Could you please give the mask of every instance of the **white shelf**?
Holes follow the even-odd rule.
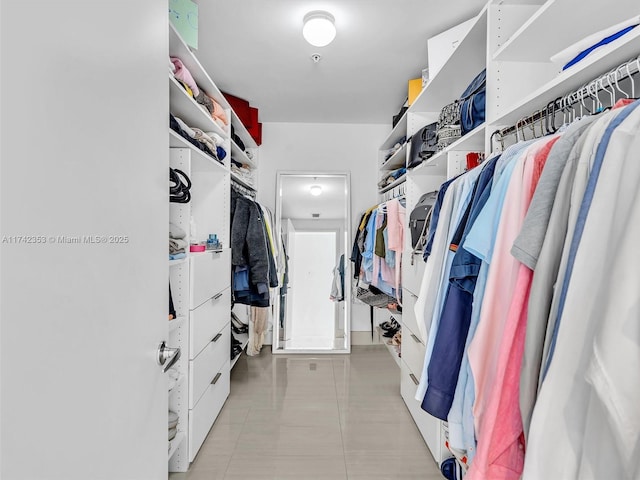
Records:
[[[232,154],[235,160],[243,164],[247,165],[252,169],[258,168],[256,162],[248,157],[244,151],[231,139],[231,146]]]
[[[580,40],[607,27],[612,26],[640,13],[637,0],[616,0],[615,4],[606,1],[596,2],[585,2],[581,0],[547,0],[495,53],[493,59],[499,61],[512,61],[549,62],[551,56]],[[557,23],[558,19],[567,19],[571,27],[563,28],[553,28],[553,33],[549,31],[549,26]],[[580,14],[578,19],[576,12]]]
[[[169,333],[170,333],[176,330],[182,326],[186,321],[187,317],[181,316],[179,316],[174,319],[169,321]]]
[[[211,156],[193,145],[174,131],[169,129],[170,148],[189,148],[196,154],[191,156],[191,165],[192,171],[213,171],[218,170],[221,172],[226,172],[227,168],[224,164],[219,162]],[[228,159],[229,155],[227,152],[227,157]]]
[[[231,111],[231,116],[230,120],[236,133],[243,141],[246,148],[258,148],[257,144],[250,135],[248,131],[232,108],[227,100],[209,76],[200,62],[195,55],[181,37],[173,25],[169,22],[169,48],[170,56],[174,56],[179,58],[191,73],[199,88],[202,88],[207,94],[213,98],[226,110]]]
[[[250,149],[258,148],[257,144],[253,138],[249,133],[247,129],[241,121],[235,111],[231,110],[232,114],[232,123],[234,127],[235,132],[242,140],[246,148],[252,148]],[[224,101],[228,104],[226,100]]]
[[[232,369],[239,359],[244,353],[244,351],[249,341],[249,334],[240,334],[232,333],[232,334],[236,339],[237,340],[241,342],[242,347],[242,351],[232,360],[231,359],[230,369]]]
[[[532,93],[506,111],[499,113],[495,119],[490,119],[490,124],[498,126],[512,126],[520,119],[531,114],[536,110],[544,108],[550,101],[576,90],[593,79],[615,68],[626,61],[635,57],[640,53],[640,27],[637,27],[615,43],[602,47],[577,64],[561,73],[555,78]]]
[[[376,329],[383,342],[394,360],[398,366],[399,367],[401,367],[401,360],[400,356],[399,356],[395,346],[389,344],[386,342],[391,340],[391,339],[383,336],[383,330],[379,327],[381,326],[376,326]]]
[[[179,430],[173,440],[170,441],[171,447],[168,452],[168,456],[169,460],[173,456],[180,446],[182,442],[186,439],[186,436],[184,432],[180,431]]]
[[[403,115],[396,125],[389,134],[384,142],[381,146],[379,150],[388,150],[394,146],[402,137],[406,135],[407,129],[407,110]]]
[[[234,182],[241,184],[240,185],[253,191],[256,191],[256,187],[251,184],[250,184],[243,179],[234,172],[230,170],[231,178]]]
[[[182,119],[188,126],[199,128],[205,132],[214,132],[225,138],[229,136],[213,119],[210,114],[193,99],[188,94],[177,80],[170,73],[169,77],[170,87],[170,111],[173,115]]]
[[[487,19],[487,10],[486,5],[476,18],[475,22],[452,55],[425,87],[409,108],[407,112],[434,112],[439,113],[444,106],[458,99],[474,78],[478,74],[486,67]]]
[[[172,267],[180,265],[187,262],[188,260],[188,253],[187,256],[184,258],[179,259],[175,260],[169,260],[169,266]]]
[[[381,170],[387,171],[391,171],[395,170],[399,168],[405,167],[406,163],[406,154],[408,147],[408,143],[406,143],[388,159],[381,165]]]
[[[470,152],[474,151],[485,152],[485,136],[486,124],[482,124],[441,151],[437,153],[427,160],[410,171],[411,174],[418,175],[445,175],[447,171],[447,153],[455,151],[466,151]]]
[[[406,182],[406,173],[405,173],[391,184],[379,189],[379,194],[382,194],[392,189],[397,186]]]

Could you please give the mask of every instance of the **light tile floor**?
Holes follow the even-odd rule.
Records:
[[[230,396],[189,471],[183,474],[170,474],[170,480],[258,479],[334,480],[347,479],[407,479],[438,480],[443,478],[406,408],[399,392],[399,369],[384,346],[377,346],[353,346],[351,355],[317,355],[273,356],[267,346],[257,358],[243,355],[232,371]]]

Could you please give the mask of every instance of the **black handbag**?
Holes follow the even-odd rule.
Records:
[[[408,168],[413,168],[432,156],[437,152],[437,137],[436,133],[437,127],[437,122],[425,126],[413,135],[411,139],[410,152],[410,158]]]
[[[438,195],[438,191],[433,191],[422,195],[414,208],[410,214],[409,223],[412,245],[414,252],[423,248],[426,238],[426,234],[428,230],[431,216],[431,212]]]

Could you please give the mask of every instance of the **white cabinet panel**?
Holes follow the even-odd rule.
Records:
[[[228,322],[210,341],[201,353],[193,360],[189,362],[189,378],[190,400],[189,405],[191,409],[196,405],[207,388],[226,362],[229,361],[230,351],[230,327]]]
[[[419,402],[414,398],[416,392],[418,379],[416,375],[412,372],[403,359],[401,362],[401,395],[426,443],[430,450],[433,457],[439,464],[445,459],[451,456],[446,447],[440,420],[430,415],[422,409]]]
[[[419,293],[424,274],[426,263],[423,261],[421,252],[415,255],[405,252],[403,255],[402,279],[403,283],[403,288],[415,294]],[[413,255],[413,265],[411,263],[412,257]]]
[[[422,373],[426,348],[417,335],[408,330],[404,330],[402,337],[402,357],[411,371],[418,379],[421,377]]]
[[[190,259],[190,282],[191,286],[190,307],[192,309],[196,308],[204,302],[229,286],[231,266],[230,263],[230,248],[219,252],[207,252],[202,254],[192,255]]]
[[[207,345],[212,339],[230,320],[231,296],[230,288],[226,288],[223,292],[218,293],[198,307],[190,312],[190,340],[189,359],[194,359]]]
[[[407,336],[411,333],[415,334],[422,343],[425,343],[425,339],[422,336],[418,327],[416,317],[414,311],[415,304],[417,300],[417,296],[405,288],[403,291],[403,311],[402,320],[403,326],[407,328],[411,332],[406,332]]]
[[[200,400],[195,407],[189,411],[189,456],[191,462],[196,455],[224,404],[229,394],[230,386],[230,366],[228,360],[216,375]]]

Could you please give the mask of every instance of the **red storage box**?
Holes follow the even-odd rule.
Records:
[[[240,120],[246,128],[250,128],[252,125],[251,108],[249,102],[245,100],[227,93],[223,93],[223,94],[235,112],[238,116]]]
[[[253,126],[254,127],[248,129],[249,133],[253,139],[254,139],[258,146],[260,146],[262,142],[262,123],[258,122]]]

